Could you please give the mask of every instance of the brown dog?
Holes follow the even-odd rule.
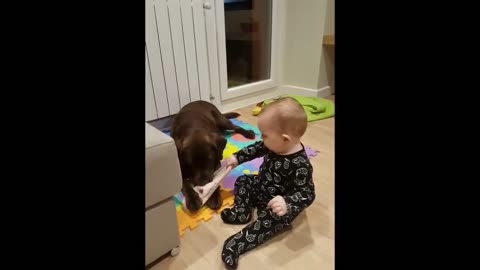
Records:
[[[226,140],[223,135],[222,131],[227,130],[232,130],[241,134],[247,138],[251,139],[255,138],[255,133],[232,124],[228,119],[239,116],[239,113],[231,113],[223,114],[211,103],[204,101],[194,101],[184,106],[177,114],[172,124],[171,132],[171,136],[175,141],[177,147],[179,160],[181,167],[183,182],[182,191],[185,197],[187,207],[189,211],[196,211],[202,206],[202,202],[197,193],[194,191],[193,186],[204,185],[212,181],[214,171],[220,167],[223,151],[226,145]],[[222,204],[219,187],[218,187],[206,203],[208,207],[214,210],[219,209]]]

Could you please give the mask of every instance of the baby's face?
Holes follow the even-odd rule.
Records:
[[[262,115],[259,116],[258,123],[258,127],[262,134],[262,138],[266,147],[270,150],[277,154],[281,154],[287,151],[288,142],[282,135],[270,120]]]

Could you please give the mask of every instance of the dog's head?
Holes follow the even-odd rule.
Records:
[[[184,139],[176,141],[176,144],[182,172],[182,177],[185,179],[189,179],[193,185],[204,185],[212,181],[214,171],[220,167],[220,162],[222,159],[224,149],[226,145],[226,139],[219,133],[211,133],[199,131],[191,134]]]

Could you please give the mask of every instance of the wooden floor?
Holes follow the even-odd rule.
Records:
[[[334,270],[334,121],[334,117],[319,121],[309,122],[306,134],[302,139],[303,143],[320,151],[311,161],[314,169],[314,179],[316,194],[316,199],[313,204],[297,217],[293,224],[293,229],[275,237],[258,248],[246,253],[240,257],[238,269],[283,269],[306,270],[311,269]],[[175,257],[165,256],[149,269],[155,270],[166,269],[178,270],[185,269],[205,269],[212,270],[225,268],[220,256],[224,240],[241,229],[244,225],[232,225],[224,224],[219,215],[215,215],[209,222],[201,222],[194,231],[187,230],[181,240],[181,252]],[[239,119],[256,126],[258,118],[251,114],[252,105],[235,111],[241,114]],[[334,100],[334,95],[328,98]]]

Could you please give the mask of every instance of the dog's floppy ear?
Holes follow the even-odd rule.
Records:
[[[177,139],[176,141],[175,139],[175,143],[177,150],[179,156],[180,156],[183,149],[183,140],[181,139]]]
[[[184,149],[190,144],[190,140],[183,138],[175,140],[175,144],[178,152],[180,153],[183,152]]]
[[[223,152],[224,148],[225,149],[227,141],[222,135],[221,135],[217,137],[217,145],[222,152]]]
[[[187,161],[186,159],[188,158],[188,154],[186,153],[188,149],[187,148],[189,144],[189,141],[186,139],[178,139],[174,141],[177,149],[177,152],[180,162],[183,163]]]
[[[227,141],[224,137],[223,135],[219,134],[216,133],[214,137],[214,143],[216,147],[217,151],[217,158],[220,160],[224,159],[223,158],[223,150],[225,149]]]
[[[183,171],[185,164],[184,166],[183,149],[183,140],[179,139],[178,139],[174,141],[177,149],[177,153],[180,165]]]
[[[189,154],[188,143],[185,139],[178,139],[180,140],[175,140],[175,144],[177,149],[177,153],[179,161],[182,174],[182,177],[189,177],[190,175],[189,165],[191,164],[191,158]]]

